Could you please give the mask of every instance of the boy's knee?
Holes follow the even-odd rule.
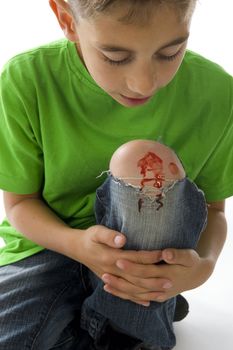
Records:
[[[185,171],[179,159],[173,150],[166,146],[156,141],[146,140],[134,140],[124,144],[117,149],[112,156],[110,163],[110,170],[113,176],[118,178],[129,184],[143,187],[148,186],[162,189],[175,180],[183,179],[185,176]]]

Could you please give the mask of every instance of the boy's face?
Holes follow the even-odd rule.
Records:
[[[154,12],[146,25],[142,26],[139,24],[125,24],[117,20],[127,12],[123,5],[121,8],[113,12],[100,14],[97,18],[85,19],[79,18],[78,24],[75,24],[75,29],[78,39],[76,44],[78,52],[90,74],[99,86],[114,99],[121,104],[127,107],[137,106],[145,103],[160,89],[168,84],[174,77],[182,61],[185,52],[189,30],[190,20],[185,22],[180,20],[178,15],[175,11],[164,6],[160,8],[151,8]]]

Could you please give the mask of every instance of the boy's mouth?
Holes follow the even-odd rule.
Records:
[[[133,105],[138,105],[146,103],[152,96],[145,97],[141,98],[133,98],[125,96],[121,94],[121,96],[128,104]]]

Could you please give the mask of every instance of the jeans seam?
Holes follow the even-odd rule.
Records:
[[[84,265],[80,264],[79,269],[80,267],[80,275],[82,284],[85,290],[85,292],[89,294],[90,292],[90,285],[88,285],[88,278],[86,277],[85,279],[84,274],[84,273],[83,269],[87,267],[84,267]]]
[[[66,285],[60,292],[53,301],[50,306],[45,315],[45,317],[39,329],[36,334],[33,338],[33,339],[31,346],[27,349],[33,350],[34,348],[35,343],[48,318],[51,312],[51,310],[54,305],[63,293],[69,288],[70,288],[70,285]]]
[[[57,344],[53,347],[50,349],[52,350],[57,348],[61,346],[61,345],[68,344],[66,343],[71,342],[69,341],[73,339],[73,338],[71,335],[70,337],[63,341]]]

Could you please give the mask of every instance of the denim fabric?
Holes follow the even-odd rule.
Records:
[[[173,182],[164,192],[162,200],[157,200],[146,196],[139,187],[128,185],[110,175],[97,191],[97,196],[95,208],[97,223],[124,233],[127,238],[125,249],[143,249],[148,250],[170,248],[195,248],[201,233],[204,229],[207,221],[207,209],[204,194],[194,183],[187,178]],[[87,330],[95,340],[101,335],[101,328],[107,327],[103,320],[108,319],[111,324],[119,330],[141,341],[149,349],[155,349],[159,346],[165,348],[172,348],[175,344],[175,336],[173,330],[173,321],[175,305],[175,297],[163,303],[152,302],[148,308],[111,295],[103,290],[103,282],[90,271],[89,276],[94,291],[84,302],[81,313],[86,316],[81,319],[82,327]],[[90,310],[96,314],[96,321],[99,326],[98,332],[91,325],[88,321],[88,314],[92,314]]]
[[[35,255],[13,264],[6,266],[0,268],[0,349],[3,350],[69,350],[90,350],[94,349],[92,340],[88,333],[80,328],[79,323],[79,318],[81,306],[85,298],[88,294],[85,278],[86,274],[82,265],[66,257],[48,250],[45,250]]]

